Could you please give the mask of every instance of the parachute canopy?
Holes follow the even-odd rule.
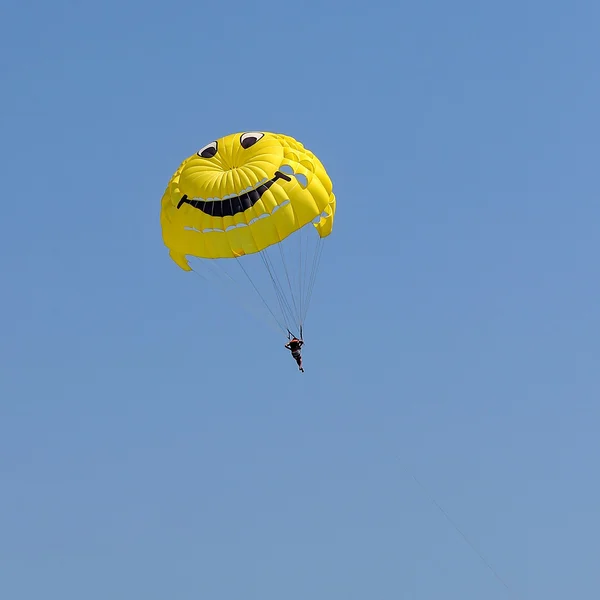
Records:
[[[308,246],[301,232],[308,226],[319,241],[331,234],[336,208],[336,201],[331,180],[319,159],[298,141],[286,135],[266,132],[244,132],[226,136],[211,142],[183,161],[171,178],[162,197],[160,217],[163,239],[175,263],[185,270],[191,270],[190,257],[215,261],[219,259],[239,261],[246,276],[250,278],[246,263],[238,259],[260,254],[273,285],[283,319],[277,319],[257,285],[252,281],[254,287],[282,329],[290,330],[290,325],[302,329],[303,311],[298,308],[310,286],[320,253],[315,251],[309,277],[308,260]],[[293,237],[299,238],[296,256],[289,258],[289,250],[278,248],[285,273],[282,284],[267,250]],[[284,285],[286,278],[291,296],[287,298]]]

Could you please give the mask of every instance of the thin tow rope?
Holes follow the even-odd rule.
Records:
[[[454,520],[450,516],[447,512],[435,499],[422,483],[418,480],[414,474],[411,474],[413,479],[430,501],[442,514],[450,523],[461,536],[464,540],[479,557],[496,578],[508,591],[513,597],[517,597],[515,593],[502,578],[485,557],[482,553],[458,526]]]

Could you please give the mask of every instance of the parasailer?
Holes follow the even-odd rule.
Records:
[[[285,344],[285,348],[291,351],[292,356],[296,361],[301,372],[305,372],[302,364],[301,348],[304,344],[304,341],[293,337],[289,342]]]
[[[211,142],[183,161],[171,178],[162,197],[160,218],[163,240],[173,261],[186,271],[191,271],[190,258],[207,264],[209,269],[237,263],[283,333],[293,330],[302,331],[313,289],[322,249],[322,240],[331,234],[336,210],[336,201],[331,180],[320,160],[297,140],[286,135],[266,132],[245,132],[228,135]],[[252,272],[250,259],[259,257],[267,284],[263,286],[257,281],[260,275]],[[219,318],[218,308],[204,306],[206,318]],[[274,302],[267,302],[267,287],[272,287]],[[247,300],[247,294],[240,295],[239,300]]]

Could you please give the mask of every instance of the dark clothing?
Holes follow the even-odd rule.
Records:
[[[298,365],[300,371],[304,372],[302,365],[302,359],[300,350],[304,342],[295,338],[294,338],[284,346],[291,351],[292,356],[296,361]]]

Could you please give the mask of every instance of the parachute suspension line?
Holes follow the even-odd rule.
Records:
[[[299,324],[301,321],[301,316],[297,306],[294,292],[288,270],[283,249],[282,244],[278,244],[281,258],[283,264],[286,277],[294,309],[294,320],[295,324]]]
[[[284,321],[286,324],[294,321],[293,312],[282,289],[280,284],[270,257],[266,249],[259,252],[271,279],[276,296],[278,300]]]
[[[312,226],[312,224],[306,228],[307,231],[305,239],[305,253],[306,255],[304,259],[303,271],[300,276],[303,283],[302,290],[302,299],[303,311],[301,315],[301,322],[303,326],[308,311],[307,300],[308,282],[309,284],[308,277],[307,278],[309,259],[309,252],[311,249],[314,253],[314,247],[311,243],[310,237],[311,231],[307,228]]]
[[[300,271],[299,275],[300,281],[300,303],[302,307],[300,315],[300,326],[302,329],[308,312],[310,300],[310,292],[309,265],[309,255],[313,253],[313,269],[316,255],[321,239],[319,235],[316,243],[311,243],[311,235],[315,235],[314,226],[312,223],[304,227],[301,233],[305,230],[304,241],[304,260],[300,262]],[[302,237],[299,243],[302,244]]]
[[[236,262],[241,268],[244,273],[254,289],[273,318],[281,330],[285,333],[286,329],[281,323],[258,289],[246,270],[243,265],[240,259],[236,258]]]
[[[286,307],[285,298],[282,293],[279,286],[277,284],[277,279],[275,275],[274,270],[269,260],[268,254],[264,250],[259,253],[271,280],[274,290],[280,309],[283,320],[287,326],[288,319],[286,313]],[[287,327],[285,328],[289,331]]]
[[[265,317],[264,313],[257,311],[255,306],[253,307],[247,302],[242,300],[244,294],[239,294],[231,293],[231,287],[240,288],[240,283],[233,278],[217,260],[211,259],[198,259],[193,262],[201,263],[212,276],[212,280],[203,273],[193,268],[192,271],[195,275],[203,280],[208,284],[217,283],[216,289],[218,289],[225,299],[230,299],[235,298],[236,302],[249,314],[253,316],[265,324],[275,331],[278,331],[273,322]],[[228,280],[229,290],[226,289],[225,277]],[[275,324],[281,329],[281,325],[275,320]]]
[[[317,248],[314,255],[312,264],[310,277],[308,285],[307,296],[305,306],[305,311],[303,321],[305,320],[310,304],[316,281],[317,275],[319,268],[323,250],[324,243],[322,238],[319,237],[317,244]]]
[[[298,232],[299,246],[299,262],[298,277],[299,299],[299,317],[300,337],[302,340],[303,311],[303,288],[302,284],[303,280],[302,275],[302,242],[303,228]]]
[[[270,328],[288,335],[303,337],[304,324],[310,307],[322,256],[324,241],[313,228],[314,224],[310,223],[296,231],[299,240],[293,240],[291,236],[281,241],[277,250],[273,250],[271,246],[257,252],[263,262],[265,282],[270,279],[274,294],[274,299],[267,289],[261,289],[259,273],[252,273],[253,261],[243,264],[247,257],[236,257],[236,261],[257,297],[268,311],[267,314],[247,293],[251,290],[241,291],[246,287],[239,277],[226,267],[233,262],[224,262],[218,259],[198,259],[198,264],[203,267],[194,271],[198,277],[217,283],[223,293],[230,292],[237,304],[263,322],[268,323]],[[293,255],[298,250],[298,259]],[[317,234],[316,238],[310,237]]]
[[[306,299],[308,287],[308,266],[309,262],[308,258],[309,238],[307,234],[306,243],[306,252],[307,256],[305,258],[304,268],[304,272],[302,276],[305,287],[303,300],[304,310],[303,319],[305,318],[307,311],[306,303],[307,297]],[[314,260],[314,255],[313,258]],[[313,249],[314,252],[314,248]]]

